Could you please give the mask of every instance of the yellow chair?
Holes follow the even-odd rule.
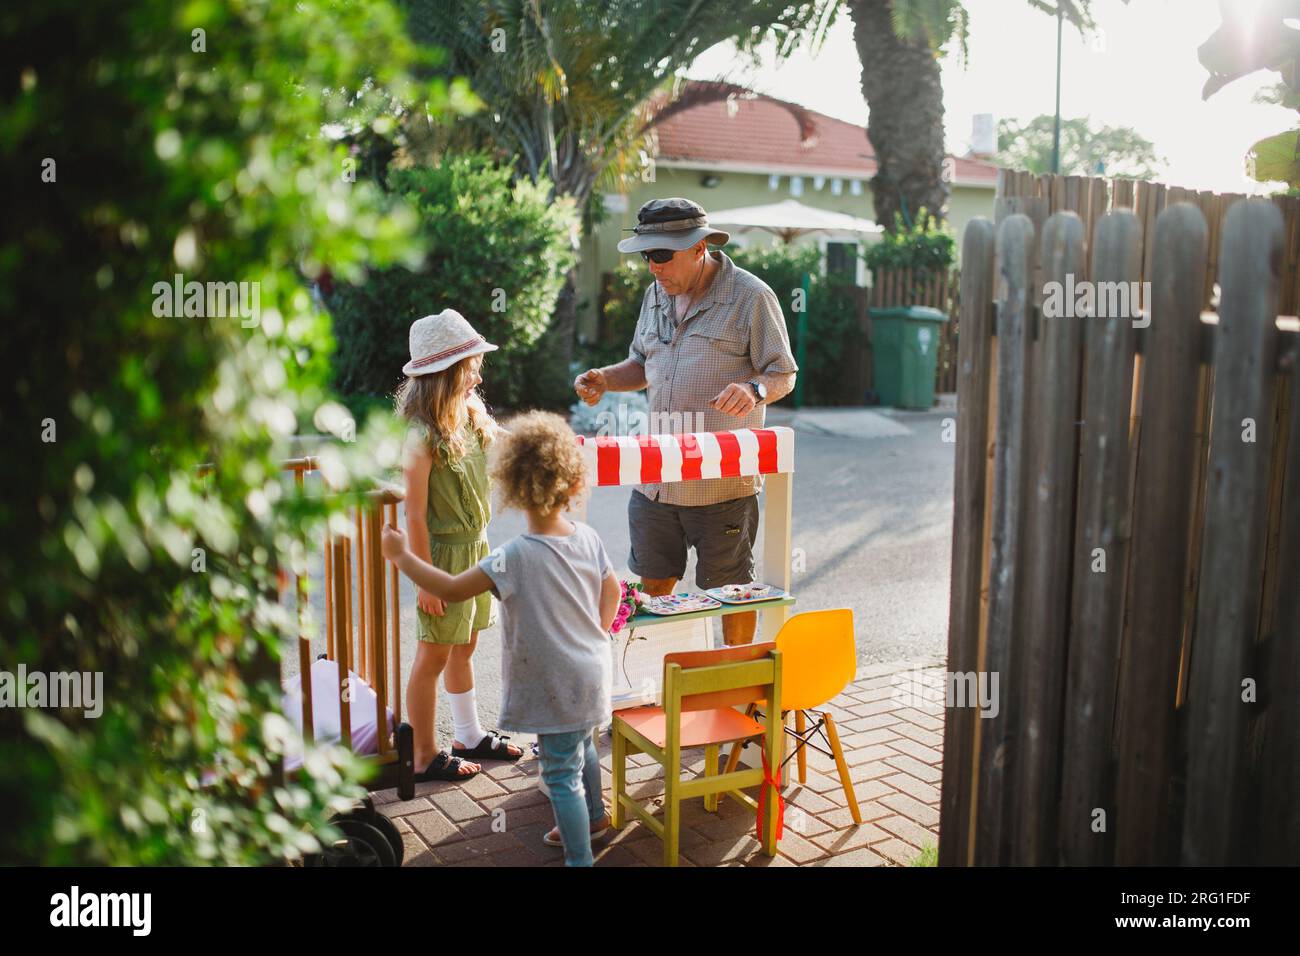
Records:
[[[791,711],[795,716],[795,729],[785,731],[797,741],[793,752],[781,761],[781,770],[796,755],[800,783],[806,783],[806,748],[811,747],[834,759],[854,824],[862,823],[860,812],[833,718],[830,714],[815,710],[842,692],[855,675],[857,662],[852,610],[844,608],[800,613],[789,618],[778,633],[775,641],[782,658],[781,725]],[[725,771],[735,770],[743,744],[735,743]],[[828,745],[828,751],[813,741],[818,735]],[[752,705],[747,712],[751,717],[761,704]],[[810,715],[814,720],[812,727],[807,726]]]
[[[763,699],[782,699],[781,656],[774,643],[768,643],[673,654],[664,656],[663,707],[639,707],[615,712],[612,729],[612,825],[620,829],[626,820],[625,809],[641,820],[663,841],[665,866],[678,865],[681,801],[703,795],[706,811],[717,811],[719,795],[725,793],[757,812],[763,850],[769,857],[776,854],[780,794],[773,774],[754,768],[718,774],[720,745],[764,735],[764,753],[779,754],[782,726],[778,717],[769,715],[762,724],[734,708]],[[665,770],[665,790],[662,822],[626,793],[626,756],[639,752],[651,755]],[[681,778],[681,750],[705,747],[705,771],[700,777]],[[761,786],[759,802],[738,791],[742,787]]]

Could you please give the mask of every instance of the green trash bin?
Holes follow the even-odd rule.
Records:
[[[870,308],[869,313],[872,320],[872,356],[874,388],[882,404],[907,409],[929,409],[933,404],[941,324],[949,318],[941,311],[931,307],[912,306],[904,307]]]

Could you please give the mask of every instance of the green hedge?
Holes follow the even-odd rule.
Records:
[[[571,242],[577,219],[571,200],[552,201],[547,182],[513,181],[512,171],[481,154],[448,155],[438,166],[388,170],[387,177],[394,204],[411,210],[418,218],[428,257],[415,270],[399,267],[372,272],[361,284],[337,284],[325,298],[338,344],[334,359],[335,385],[348,396],[390,397],[402,380],[401,368],[409,358],[408,333],[413,320],[449,307],[457,309],[486,338],[501,348],[486,357],[483,391],[490,404],[500,407],[565,404],[571,397],[569,370],[537,356],[566,275],[577,259]]]
[[[308,774],[291,785],[273,786],[270,769],[289,726],[279,713],[278,650],[297,630],[276,599],[276,569],[304,567],[301,539],[320,527],[323,505],[285,487],[278,464],[296,419],[324,406],[326,383],[314,373],[331,346],[327,322],[313,308],[300,274],[327,260],[341,276],[356,277],[367,260],[387,263],[414,252],[412,216],[383,212],[376,187],[342,181],[344,153],[320,135],[323,125],[376,122],[388,96],[413,96],[405,71],[414,56],[397,13],[386,3],[250,0],[207,4],[144,0],[122,5],[49,0],[9,8],[0,20],[0,47],[18,54],[0,128],[0,161],[13,188],[0,225],[0,335],[9,392],[0,415],[7,446],[0,460],[0,668],[10,672],[98,674],[103,683],[98,717],[81,708],[0,706],[0,860],[7,864],[259,864],[315,847],[308,832],[358,792],[356,760],[339,747],[318,748],[308,759]],[[188,282],[257,283],[259,311],[237,316],[187,314],[164,297],[177,272]],[[351,449],[368,470],[383,465],[382,457],[363,435]],[[347,96],[364,85],[386,95]],[[342,456],[336,466],[345,480],[352,459]],[[202,462],[217,466],[208,478],[197,477]]]

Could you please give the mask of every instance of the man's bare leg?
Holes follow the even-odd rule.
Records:
[[[752,643],[756,627],[757,612],[752,611],[725,615],[722,620],[724,643],[728,646],[748,645]]]
[[[669,595],[673,593],[677,583],[677,578],[661,579],[652,579],[643,577],[641,582],[645,593],[649,596],[653,597]]]

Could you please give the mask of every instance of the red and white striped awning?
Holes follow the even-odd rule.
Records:
[[[778,427],[681,434],[625,436],[578,437],[592,483],[597,486],[613,486],[671,482],[794,472],[794,436],[791,427]]]

